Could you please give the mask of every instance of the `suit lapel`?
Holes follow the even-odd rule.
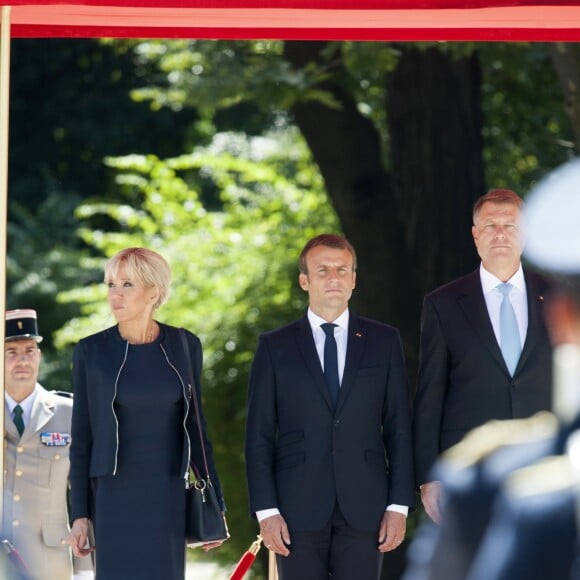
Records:
[[[528,312],[528,325],[526,337],[516,371],[516,375],[519,368],[523,366],[528,358],[529,358],[542,334],[541,329],[543,326],[543,306],[544,296],[540,293],[536,283],[536,280],[532,277],[524,270],[524,275],[526,283],[526,289]]]
[[[318,357],[311,327],[306,315],[296,322],[296,338],[297,346],[304,360],[305,364],[313,379],[315,386],[320,392],[332,412],[333,406],[320,362]]]
[[[38,387],[36,397],[33,404],[30,421],[26,426],[22,437],[26,438],[40,431],[53,416],[55,403],[52,396],[42,389]]]
[[[351,392],[355,382],[356,374],[360,365],[361,358],[366,344],[366,331],[360,322],[359,317],[352,313],[352,310],[349,315],[349,324],[347,340],[347,345],[345,365],[341,387],[337,404],[337,410],[341,409]]]
[[[483,294],[479,272],[477,269],[472,275],[466,278],[465,292],[460,294],[457,299],[458,303],[464,314],[468,322],[479,336],[483,345],[504,369],[509,374],[499,345],[495,336]]]

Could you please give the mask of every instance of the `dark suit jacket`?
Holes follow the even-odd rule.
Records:
[[[409,399],[405,366],[399,334],[395,328],[351,314],[344,374],[337,406],[333,409],[316,350],[311,328],[306,316],[287,326],[261,336],[250,375],[246,443],[246,463],[251,512],[277,507],[287,522],[291,531],[318,531],[328,522],[337,501],[350,527],[362,530],[377,530],[387,505],[393,503],[414,507],[414,489]]]
[[[509,374],[493,331],[485,303],[478,269],[469,275],[447,284],[425,297],[422,316],[419,372],[413,419],[415,470],[418,485],[430,480],[429,472],[439,454],[461,440],[468,431],[492,419],[524,418],[551,407],[551,377],[552,371],[551,346],[543,318],[544,295],[548,290],[546,281],[538,275],[524,270],[528,305],[528,330],[520,359],[513,378]]]

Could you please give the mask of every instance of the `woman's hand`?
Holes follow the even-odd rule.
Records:
[[[205,552],[207,552],[222,545],[227,538],[226,539],[213,542],[210,542],[203,545],[202,548]],[[227,533],[228,533],[228,539],[229,537],[229,533],[227,523],[225,516],[225,513],[222,512],[222,517],[223,517]]]
[[[89,547],[88,544],[89,522],[88,518],[79,518],[74,520],[71,530],[68,537],[68,543],[71,547],[74,556],[79,557],[85,557],[94,551],[94,547]]]

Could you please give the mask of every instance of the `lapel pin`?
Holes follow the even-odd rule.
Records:
[[[538,298],[541,302],[542,301],[544,300],[544,296],[543,295],[539,295]]]

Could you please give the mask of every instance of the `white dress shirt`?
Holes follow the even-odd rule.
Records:
[[[513,307],[518,325],[520,336],[520,343],[523,347],[527,335],[528,321],[527,294],[523,270],[521,264],[516,272],[507,282],[512,285],[509,296],[510,301]],[[480,265],[480,276],[484,298],[489,316],[498,345],[500,344],[500,308],[503,297],[497,286],[503,282]]]
[[[348,307],[341,315],[332,322],[338,326],[334,330],[334,334],[337,345],[337,357],[339,377],[341,385],[344,372],[348,338],[349,311]],[[324,345],[326,336],[321,326],[324,323],[329,322],[317,315],[309,308],[307,313],[307,317],[312,330],[318,357],[323,371],[324,369]],[[260,521],[266,518],[280,513],[276,507],[270,509],[260,510],[256,512],[256,518]],[[408,506],[404,506],[396,504],[389,504],[386,508],[387,511],[393,511],[401,513],[406,516],[408,515]]]
[[[349,312],[347,308],[333,323],[338,326],[334,330],[334,335],[337,345],[337,356],[339,380],[342,385],[346,357],[349,317]],[[324,330],[320,327],[327,321],[317,315],[308,308],[307,317],[311,327],[318,356],[323,372],[324,370],[324,348],[326,336]]]
[[[27,397],[19,403],[15,401],[12,397],[5,392],[5,399],[8,406],[9,413],[12,420],[14,419],[14,408],[19,404],[23,410],[22,417],[25,428],[30,422],[33,404],[36,397],[36,386],[34,391]]]

